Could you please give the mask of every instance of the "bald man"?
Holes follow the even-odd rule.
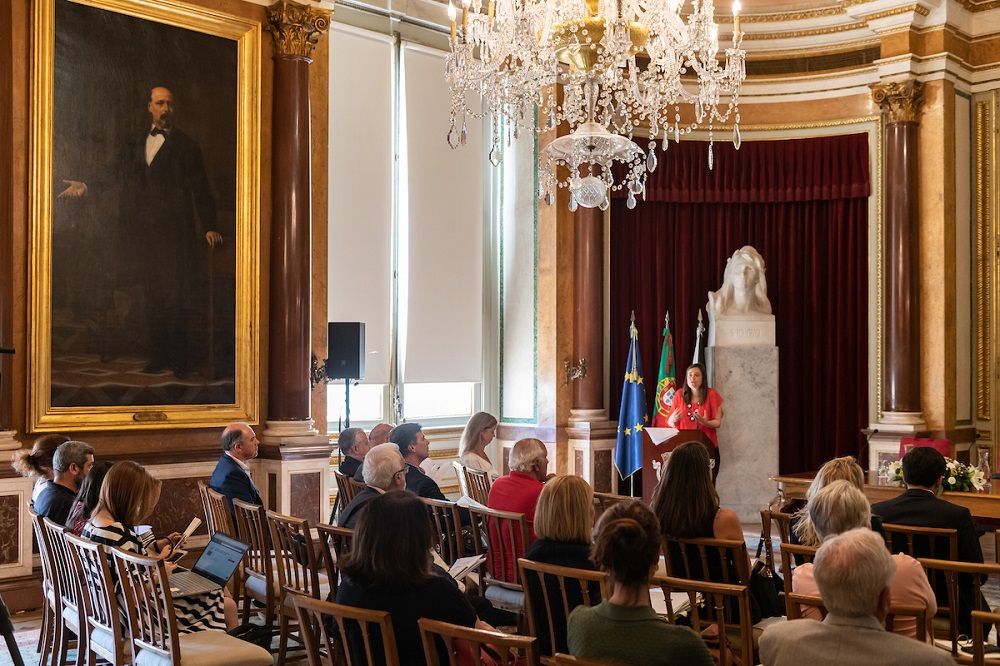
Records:
[[[232,500],[239,499],[253,504],[262,505],[261,496],[251,477],[249,462],[258,455],[259,442],[252,428],[246,423],[239,422],[228,425],[223,433],[221,441],[223,452],[212,475],[209,485],[212,489],[226,496],[232,513],[234,512]]]

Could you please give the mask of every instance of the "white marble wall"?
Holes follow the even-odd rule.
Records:
[[[774,347],[708,347],[708,355],[713,367],[712,385],[723,397],[724,420],[718,431],[722,467],[716,483],[722,506],[735,511],[743,523],[760,523],[759,511],[767,506],[776,493],[776,484],[769,479],[778,473],[778,349]]]

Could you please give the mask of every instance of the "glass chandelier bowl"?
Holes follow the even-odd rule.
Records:
[[[656,167],[656,138],[676,140],[703,124],[710,128],[709,168],[714,124],[734,124],[734,144],[739,148],[739,91],[745,76],[745,61],[736,0],[732,46],[721,54],[712,0],[462,0],[461,21],[456,6],[448,5],[453,38],[445,69],[452,102],[449,142],[454,148],[465,143],[467,117],[492,116],[492,163],[499,164],[504,138],[508,143],[523,131],[534,132],[566,123],[571,132],[549,145],[547,162],[541,173],[541,195],[552,203],[556,187],[569,187],[571,208],[598,197],[584,197],[580,183],[591,176],[616,189],[628,186],[630,206],[644,189],[645,175]],[[625,181],[615,184],[610,168],[616,160],[627,165]],[[631,139],[640,131],[649,138],[649,158]],[[681,106],[693,108],[693,122],[682,123]],[[565,179],[556,178],[556,166],[567,166],[571,175]]]

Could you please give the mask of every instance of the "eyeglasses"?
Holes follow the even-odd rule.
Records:
[[[394,475],[403,474],[405,475],[406,471],[406,470],[405,466],[403,469],[397,471]]]

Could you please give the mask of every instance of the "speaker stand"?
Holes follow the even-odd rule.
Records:
[[[345,385],[345,429],[350,428],[350,386],[351,380],[347,378],[344,379]]]

